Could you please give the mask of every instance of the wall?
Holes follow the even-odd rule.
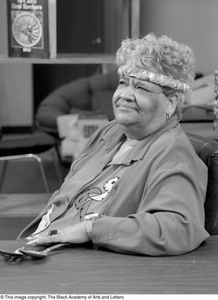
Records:
[[[207,74],[213,72],[218,66],[217,53],[218,55],[218,36],[217,32],[218,24],[218,0],[141,0],[141,7],[140,30],[141,34],[145,34],[152,31],[158,34],[166,34],[179,41],[186,43],[192,47],[196,55],[197,61],[197,71]],[[32,71],[30,65],[4,65],[0,64],[0,101],[3,101],[3,124],[6,126],[25,126],[32,123],[33,116],[32,85]],[[120,41],[125,38],[128,31],[126,27],[126,11],[125,6],[128,0],[104,0],[105,4],[105,52],[114,52],[120,44]],[[6,44],[6,0],[0,0],[0,53],[7,53]]]
[[[6,127],[31,127],[33,124],[33,117],[32,84],[32,66],[27,64],[7,64],[1,63],[0,66],[0,124]],[[6,0],[0,0],[0,54],[7,55],[7,37]]]
[[[164,34],[169,36],[180,42],[186,43],[191,46],[195,53],[197,61],[197,65],[196,67],[197,71],[207,74],[214,72],[214,69],[218,68],[218,20],[218,0],[141,0],[141,6],[140,29],[141,34],[145,34],[152,31],[158,35]]]

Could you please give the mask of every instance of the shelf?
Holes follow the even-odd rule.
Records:
[[[0,54],[0,63],[20,63],[41,64],[114,64],[115,62],[115,55],[111,54],[95,54],[91,53],[89,54],[59,54],[58,53],[57,58],[44,59],[36,58],[27,58],[13,57],[9,57],[5,55]]]

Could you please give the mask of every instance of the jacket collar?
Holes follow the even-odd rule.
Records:
[[[160,136],[165,132],[172,128],[176,127],[178,125],[178,121],[176,116],[174,116],[169,120],[168,120],[164,126],[154,133],[145,138],[138,143],[133,149],[133,151],[130,151],[125,160],[125,164],[130,164],[132,160],[133,161],[136,161],[142,159],[151,144]],[[106,144],[105,143],[105,148],[107,152],[111,151],[120,144],[122,144],[126,138],[126,136],[122,128],[116,121],[111,121],[113,122],[112,127],[108,134],[106,133],[102,138]]]

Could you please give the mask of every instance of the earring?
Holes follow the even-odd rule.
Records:
[[[170,117],[170,113],[166,112],[166,118],[167,120],[170,119],[171,115]]]

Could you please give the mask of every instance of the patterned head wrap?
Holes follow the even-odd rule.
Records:
[[[176,91],[180,91],[185,92],[189,90],[191,88],[188,84],[177,79],[174,79],[170,76],[159,74],[154,73],[147,70],[137,70],[133,68],[131,69],[126,69],[125,66],[121,66],[118,70],[118,75],[121,76],[126,76],[136,78],[140,80],[146,80],[154,83],[164,87],[168,87]]]
[[[118,68],[118,74],[121,76],[128,76],[142,80],[146,80],[157,84],[164,87],[168,87],[175,91],[186,92],[190,89],[195,77],[195,57],[191,48],[184,44],[179,43],[166,36],[156,37],[152,32],[144,37],[138,38],[127,39],[122,42],[121,47],[117,50],[116,57],[116,61]]]

